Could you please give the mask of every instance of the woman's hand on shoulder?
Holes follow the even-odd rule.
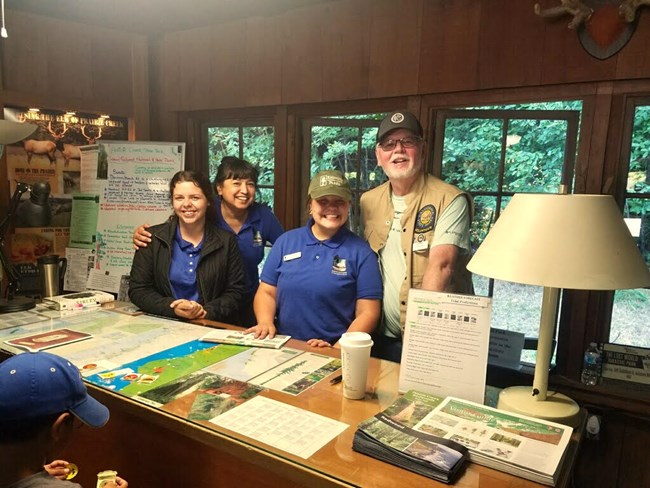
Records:
[[[324,340],[320,339],[311,339],[307,341],[307,344],[312,347],[316,347],[320,348],[327,347],[332,347],[330,343]]]
[[[276,327],[272,324],[264,324],[258,323],[257,325],[249,328],[243,332],[247,334],[249,333],[253,333],[256,339],[263,339],[267,337],[271,339],[275,336],[276,332]]]
[[[173,301],[170,305],[176,315],[182,318],[190,320],[196,320],[206,318],[207,312],[201,304],[192,300],[178,299]]]
[[[151,241],[151,233],[146,230],[151,226],[148,224],[143,224],[134,230],[133,236],[133,240],[134,248],[137,250],[142,247],[146,247]]]

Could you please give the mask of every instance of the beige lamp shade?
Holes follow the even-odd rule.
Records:
[[[4,145],[13,143],[24,139],[34,133],[38,127],[36,125],[29,123],[22,123],[4,120],[0,120],[0,144]]]
[[[635,288],[650,286],[650,272],[635,243],[613,198],[609,195],[561,194],[515,194],[467,266],[472,272],[496,279],[531,285],[559,288],[593,290],[611,290]]]
[[[498,408],[576,426],[579,418],[579,407],[575,401],[557,392],[548,392],[548,379],[558,300],[559,289],[612,290],[650,286],[650,273],[613,198],[606,195],[530,194],[515,194],[467,266],[472,272],[496,279],[544,287],[535,371],[532,387],[516,386],[504,389],[499,395]]]

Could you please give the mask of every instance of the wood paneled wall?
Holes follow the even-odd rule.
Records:
[[[10,37],[1,41],[2,57],[2,83],[0,95],[0,102],[4,105],[35,107],[96,113],[106,113],[131,118],[131,137],[145,140],[149,139],[149,47],[147,37],[15,11],[7,11],[6,22]]]
[[[596,81],[650,78],[650,12],[639,11],[640,19],[634,36],[620,53],[604,61],[593,58],[582,49],[575,31],[567,28],[570,16],[551,20],[537,17],[533,11],[534,0],[406,0],[398,2],[387,0],[341,0],[309,6],[272,17],[247,19],[213,27],[165,34],[161,40],[161,70],[165,73],[159,102],[168,111],[184,111],[266,105],[285,105],[527,86],[538,86]]]

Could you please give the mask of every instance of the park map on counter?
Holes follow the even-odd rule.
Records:
[[[61,330],[69,330],[84,336],[85,340],[51,348],[51,352],[69,359],[77,366],[86,381],[137,400],[189,420],[215,423],[215,418],[252,398],[265,389],[272,389],[292,395],[299,394],[341,367],[340,359],[285,347],[279,349],[259,348],[200,341],[207,328],[189,323],[145,315],[129,315],[107,310],[96,310],[87,313],[67,314],[58,318],[45,318],[40,308],[30,314],[23,312],[19,316],[3,315],[0,327],[0,344],[11,352],[21,352],[11,346],[26,338],[57,333]],[[335,425],[307,450],[292,452],[302,457],[313,451],[314,447],[328,442],[343,428]],[[296,410],[296,420],[301,417]],[[324,425],[329,425],[323,417]],[[286,446],[276,446],[286,450]]]

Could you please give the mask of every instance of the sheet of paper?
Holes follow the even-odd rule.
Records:
[[[523,333],[501,329],[492,328],[490,335],[489,358],[489,363],[503,367],[512,369],[519,370],[521,366],[521,354],[524,346],[525,336]]]
[[[96,269],[91,269],[88,276],[87,287],[91,289],[95,289],[115,293],[119,292],[121,276],[119,273],[110,273],[112,272]]]
[[[491,309],[491,299],[486,297],[434,292],[416,289],[411,289],[409,295],[398,391],[403,392],[412,389],[440,396],[455,396],[479,403],[484,399],[490,329]]]
[[[249,380],[250,383],[262,386],[271,389],[294,395],[298,395],[303,391],[312,386],[341,367],[341,360],[327,356],[318,354],[306,352],[260,375]]]
[[[94,268],[94,258],[95,254],[93,249],[66,248],[67,268],[64,279],[64,290],[69,291],[82,291],[87,289],[87,284],[89,272]]]
[[[347,424],[280,402],[260,396],[256,396],[243,404],[210,420],[214,424],[246,436],[304,459],[308,458],[348,428]]]
[[[70,231],[70,238],[69,245],[76,248],[95,249],[96,237],[97,220],[99,208],[99,196],[96,194],[84,194],[81,193],[72,195],[72,213]]]
[[[101,194],[106,183],[106,176],[98,173],[99,146],[95,144],[96,145],[80,146],[80,171],[81,175],[80,182],[80,187],[81,191],[86,193]]]
[[[301,354],[300,350],[285,347],[280,349],[256,348],[249,348],[236,355],[209,366],[205,370],[205,371],[242,381],[248,381],[252,378],[262,374],[269,370],[274,368]]]

